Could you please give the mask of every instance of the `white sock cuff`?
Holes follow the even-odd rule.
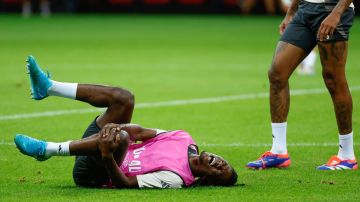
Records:
[[[351,132],[351,133],[343,135],[339,134],[339,139],[344,140],[348,139],[353,138],[353,132]]]
[[[76,96],[78,83],[72,83],[60,82],[52,80],[52,85],[47,91],[49,95],[54,96],[58,96],[72,99],[76,99]]]
[[[70,155],[69,146],[71,141],[67,141],[67,142],[60,143],[58,150],[58,155],[61,156],[68,156]]]
[[[271,125],[273,128],[277,128],[286,127],[287,126],[287,122],[284,122],[280,123],[271,123]]]

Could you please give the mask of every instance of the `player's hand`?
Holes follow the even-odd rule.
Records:
[[[105,129],[105,127],[100,131],[99,146],[98,146],[102,156],[102,158],[113,158],[113,154],[118,148],[121,140],[120,135],[120,129],[116,126],[109,126],[107,127]]]
[[[281,36],[284,32],[286,28],[291,21],[293,17],[293,15],[291,15],[287,14],[279,26],[279,32]]]
[[[321,42],[330,39],[330,38],[333,34],[338,24],[339,24],[341,15],[337,14],[339,13],[332,12],[324,19],[319,28],[317,35],[317,37]]]
[[[100,133],[109,134],[110,130],[114,128],[116,128],[119,132],[121,129],[120,124],[111,123],[107,123],[104,127],[103,125],[103,128],[102,128]]]

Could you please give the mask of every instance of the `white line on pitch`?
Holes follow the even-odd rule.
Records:
[[[178,100],[158,102],[140,103],[135,105],[137,109],[162,107],[173,106],[185,105],[198,104],[217,103],[229,101],[244,100],[254,99],[259,98],[266,98],[269,96],[267,91],[263,93],[257,93],[237,95],[206,98],[202,98],[183,100]],[[106,109],[100,108],[89,108],[87,109],[60,110],[21,114],[7,115],[0,115],[0,121],[12,120],[29,118],[42,117],[47,117],[72,114],[78,114],[89,113],[103,111]],[[327,92],[327,90],[323,88],[317,89],[300,89],[291,91],[291,95],[301,95],[318,94],[322,94]],[[351,88],[352,91],[356,91],[360,90],[360,86],[356,86]]]

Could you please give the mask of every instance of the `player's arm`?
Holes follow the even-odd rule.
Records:
[[[328,39],[330,37],[329,36],[333,35],[335,29],[339,23],[342,15],[349,7],[353,0],[339,0],[339,1],[335,7],[332,11],[323,21],[320,26],[318,31],[317,36],[320,41],[324,41]]]
[[[123,173],[122,173],[112,155],[111,156],[102,158],[109,176],[111,178],[112,182],[112,184],[116,186],[118,188],[138,188],[138,184],[136,176],[132,176],[128,177]]]
[[[301,0],[293,0],[289,8],[288,9],[285,17],[281,23],[279,27],[279,31],[281,35],[283,34],[287,26],[290,22],[295,14],[298,8],[298,6]]]
[[[109,131],[103,130],[100,133],[99,146],[98,146],[101,153],[102,159],[108,174],[112,181],[112,184],[119,188],[137,188],[138,186],[137,177],[128,177],[119,169],[118,165],[113,156],[114,152],[119,149],[119,144],[120,146],[122,141],[129,141],[127,135],[123,134],[117,128],[113,128]]]
[[[135,124],[118,124],[108,123],[110,124],[106,124],[103,128],[104,131],[109,131],[113,128],[117,128],[117,130],[125,130],[129,135],[131,140],[134,141],[145,141],[154,137],[158,134],[158,133],[156,129],[145,128],[139,125]]]

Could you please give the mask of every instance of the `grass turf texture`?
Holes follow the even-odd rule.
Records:
[[[279,36],[277,27],[282,18],[277,17],[203,16],[154,16],[132,15],[106,16],[55,16],[49,19],[34,18],[25,19],[15,16],[2,15],[0,19],[1,34],[0,41],[0,76],[1,116],[36,112],[90,108],[87,104],[53,97],[37,102],[29,99],[29,83],[25,68],[25,59],[28,54],[34,54],[43,69],[51,70],[54,80],[85,83],[98,83],[126,87],[134,92],[138,103],[259,93],[268,91],[267,71]],[[11,144],[15,133],[23,133],[42,139],[61,141],[78,138],[97,113],[89,113],[11,120],[0,120],[0,191],[1,201],[74,201],[120,201],[207,201],[274,200],[349,201],[359,199],[360,172],[315,172],[315,167],[327,161],[329,157],[337,152],[337,146],[288,146],[293,162],[290,169],[282,170],[250,171],[243,166],[249,161],[255,159],[270,146],[249,146],[258,143],[271,143],[271,134],[268,101],[267,97],[244,100],[140,109],[135,110],[133,122],[149,127],[168,129],[185,129],[191,133],[201,148],[224,156],[236,169],[239,175],[238,185],[232,188],[204,187],[176,190],[100,190],[77,188],[72,181],[73,158],[55,157],[45,162],[38,162],[22,154]],[[337,128],[331,101],[327,93],[292,96],[288,130],[288,143],[338,143]],[[360,86],[360,66],[358,60],[360,53],[360,26],[356,18],[352,33],[347,68],[349,86]],[[291,89],[307,89],[324,88],[318,60],[316,76],[304,77],[294,75],[290,80]],[[354,124],[356,151],[359,152],[360,110],[360,90],[354,90],[352,94],[354,102]]]

